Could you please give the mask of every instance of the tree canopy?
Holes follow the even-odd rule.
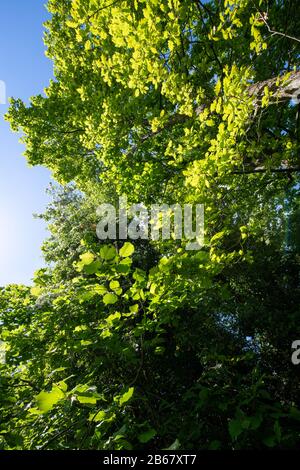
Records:
[[[46,23],[47,54],[54,64],[55,80],[26,106],[20,99],[12,99],[7,117],[14,131],[21,131],[28,163],[48,167],[60,186],[53,188],[53,200],[43,217],[49,224],[51,235],[42,247],[48,266],[35,273],[33,286],[10,285],[0,289],[0,339],[6,344],[6,362],[0,365],[0,447],[6,449],[210,449],[295,448],[300,442],[299,373],[291,361],[291,344],[299,336],[300,184],[299,140],[300,136],[299,100],[300,88],[300,9],[297,0],[48,0],[51,20]],[[96,235],[97,207],[103,202],[115,204],[125,194],[129,204],[205,204],[205,246],[199,251],[186,251],[187,240],[99,240]]]

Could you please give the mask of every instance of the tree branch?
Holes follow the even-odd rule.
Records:
[[[272,173],[287,173],[300,172],[300,167],[291,167],[289,168],[275,168],[271,169],[261,168],[256,168],[247,170],[237,171],[233,171],[232,174],[242,175],[245,174],[265,173],[269,172]]]
[[[251,85],[248,90],[249,95],[256,98],[257,103],[259,103],[264,95],[264,88],[267,87],[273,93],[270,97],[270,103],[273,104],[280,100],[284,101],[292,99],[298,92],[300,95],[300,71],[296,71],[298,72],[289,73],[280,78],[276,77]]]
[[[275,104],[281,101],[286,101],[292,99],[296,94],[296,96],[300,95],[300,71],[295,72],[286,74],[281,77],[275,77],[253,84],[248,87],[248,92],[249,96],[254,97],[254,105],[258,107],[259,106],[264,95],[265,86],[269,88],[270,93],[269,104]],[[175,114],[170,117],[163,127],[159,128],[157,131],[148,133],[141,137],[140,143],[143,143],[149,139],[161,133],[167,129],[175,125],[189,120],[191,117],[181,114]],[[196,116],[199,116],[208,106],[208,104],[202,104],[195,109]],[[137,151],[139,145],[135,144],[131,148],[128,153],[133,153]]]
[[[120,1],[118,0],[114,0],[114,1],[99,8],[94,12],[88,16],[88,21],[94,16],[100,12],[101,11],[114,5]]]
[[[286,38],[299,42],[300,42],[300,39],[297,38],[284,33],[273,30],[271,28],[267,22],[267,14],[265,13],[260,13],[260,18],[258,19],[262,20],[265,25],[270,33],[273,35],[279,35]]]

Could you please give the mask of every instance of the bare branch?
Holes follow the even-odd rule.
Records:
[[[299,42],[300,42],[300,39],[289,35],[284,33],[273,30],[271,28],[267,22],[267,14],[265,13],[260,13],[260,17],[259,19],[264,23],[268,30],[272,35],[279,35],[286,38]]]

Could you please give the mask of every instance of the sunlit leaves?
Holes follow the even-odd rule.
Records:
[[[49,392],[42,391],[36,396],[36,400],[38,408],[41,412],[46,413],[52,409],[59,401],[64,399],[65,398],[65,394],[63,390],[63,389],[58,386],[54,385],[51,391]]]
[[[127,391],[120,396],[115,398],[115,399],[118,403],[121,406],[125,405],[132,397],[134,393],[134,387],[130,387]]]
[[[89,252],[88,252],[81,255],[80,256],[81,261],[83,265],[87,265],[91,264],[94,260],[94,254]]]
[[[55,80],[27,106],[21,100],[13,99],[8,116],[13,129],[22,132],[28,163],[45,165],[62,182],[74,181],[72,192],[64,188],[45,216],[52,235],[42,248],[49,266],[35,275],[33,288],[12,285],[0,291],[1,339],[6,342],[6,364],[1,364],[0,405],[1,409],[0,444],[8,448],[47,448],[138,449],[168,446],[170,451],[185,448],[220,449],[250,447],[292,447],[299,439],[294,422],[298,423],[297,383],[286,367],[290,331],[297,331],[295,310],[298,278],[295,256],[292,252],[293,270],[288,267],[289,250],[281,251],[285,228],[282,215],[298,194],[295,175],[282,171],[298,162],[295,108],[278,102],[271,106],[274,90],[288,80],[286,71],[298,65],[298,48],[285,37],[275,40],[251,1],[235,0],[199,2],[161,0],[108,2],[77,0],[70,2],[50,0],[50,10],[54,15],[48,23],[47,53],[55,62]],[[106,240],[97,239],[97,206],[103,202],[117,205],[118,197],[124,193],[131,203],[205,204],[205,248],[192,254],[186,250],[186,240],[119,240],[117,235]],[[267,8],[273,24],[294,35],[300,29],[295,15],[286,15],[285,1]],[[269,88],[263,80],[281,76]],[[261,90],[259,99],[254,98],[255,87]],[[287,187],[292,187],[295,197],[286,194]],[[275,389],[279,402],[272,404]],[[243,359],[246,350],[253,354]]]
[[[118,300],[118,296],[113,293],[108,293],[104,295],[103,300],[104,304],[108,305],[115,304]]]
[[[98,392],[97,392],[95,387],[94,386],[84,385],[78,384],[70,393],[71,397],[73,397],[80,403],[84,405],[96,405],[97,401],[103,398],[102,397]]]
[[[90,419],[91,421],[100,422],[104,420],[106,418],[107,414],[105,411],[101,410],[96,413],[97,414],[92,414],[90,415]]]
[[[37,297],[42,293],[43,289],[39,286],[34,286],[36,287],[32,287],[30,291],[31,295],[34,295],[32,296]]]
[[[119,253],[121,257],[126,258],[130,256],[134,253],[134,247],[131,242],[126,242],[120,250]]]
[[[122,287],[121,289],[119,281],[115,280],[114,280],[112,281],[111,281],[109,285],[110,289],[116,293],[116,295],[120,295],[122,292]]]

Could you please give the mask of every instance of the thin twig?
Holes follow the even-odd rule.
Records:
[[[285,173],[300,172],[300,167],[291,167],[289,168],[276,168],[270,169],[262,168],[258,168],[240,171],[233,171],[232,174],[236,174],[240,175],[245,174],[264,173],[270,172],[271,173]]]
[[[47,448],[49,444],[55,440],[62,435],[67,433],[71,431],[74,426],[79,423],[82,419],[81,417],[80,419],[79,419],[73,423],[72,424],[72,425],[65,429],[61,431],[56,434],[51,438],[44,444],[39,448],[39,450],[43,450]]]
[[[110,7],[119,2],[119,0],[116,0],[112,2],[111,3],[99,8],[95,12],[88,16],[88,20],[90,20],[90,19],[101,11],[105,9]]]
[[[298,42],[300,42],[300,39],[297,38],[289,35],[285,33],[279,32],[271,29],[271,28],[267,22],[266,20],[266,16],[264,13],[260,13],[260,20],[262,20],[270,33],[273,35],[279,35],[283,37],[285,37],[289,39],[294,40]]]

